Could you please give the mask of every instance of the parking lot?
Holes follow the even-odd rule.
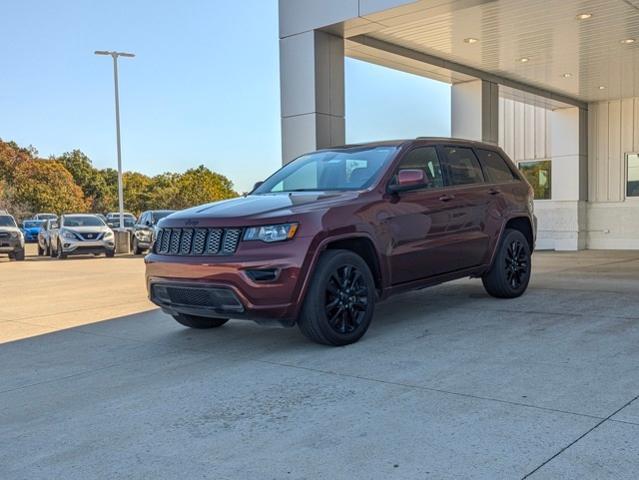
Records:
[[[586,251],[577,253],[537,252],[532,286],[524,297],[512,301],[487,297],[479,281],[466,280],[396,297],[379,305],[372,327],[360,343],[340,349],[308,343],[295,329],[268,328],[236,320],[215,331],[186,330],[146,301],[141,257],[52,259],[30,257],[24,262],[0,262],[0,463],[3,479],[170,478],[254,479],[499,478],[567,479],[636,478],[639,436],[639,252]]]

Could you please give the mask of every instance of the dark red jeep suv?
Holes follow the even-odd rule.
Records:
[[[218,328],[230,318],[244,318],[262,322],[274,321],[286,326],[298,325],[304,335],[320,344],[343,345],[357,341],[369,328],[376,302],[403,291],[425,287],[464,277],[480,277],[489,295],[502,298],[516,298],[526,290],[531,274],[531,258],[536,232],[532,189],[502,150],[492,145],[451,139],[421,138],[415,140],[375,143],[332,148],[307,154],[284,166],[245,197],[208,204],[172,214],[160,222],[155,243],[146,260],[146,276],[150,299],[182,324],[194,328]]]

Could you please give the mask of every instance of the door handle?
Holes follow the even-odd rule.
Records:
[[[498,195],[502,193],[500,189],[496,188],[492,188],[489,190],[489,194],[492,195]]]
[[[455,198],[454,195],[449,195],[445,194],[439,197],[440,202],[441,201],[444,202],[448,202],[454,199]]]

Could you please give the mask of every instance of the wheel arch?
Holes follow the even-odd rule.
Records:
[[[524,236],[528,242],[531,252],[534,250],[535,238],[532,221],[528,216],[523,215],[519,216],[515,216],[508,219],[503,223],[501,230],[493,247],[488,265],[488,268],[492,267],[499,248],[501,244],[504,234],[507,229],[514,229],[520,231]]]
[[[327,250],[336,250],[338,249],[351,251],[361,257],[367,264],[373,276],[376,288],[380,293],[383,288],[383,282],[381,266],[378,252],[372,240],[366,236],[352,236],[335,239],[330,239],[323,244],[320,253]]]
[[[526,216],[521,216],[509,219],[505,224],[501,234],[507,229],[512,229],[520,231],[525,237],[528,242],[531,253],[534,249],[535,242],[532,224],[531,220]]]

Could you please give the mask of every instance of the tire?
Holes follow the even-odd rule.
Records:
[[[321,255],[314,272],[297,323],[303,335],[317,343],[335,346],[342,346],[357,342],[365,333],[369,327],[374,313],[376,294],[374,279],[367,264],[359,255],[347,250],[328,250]]]
[[[56,256],[56,254],[54,250],[53,251],[53,247],[50,243],[48,246],[47,252],[48,250],[48,254],[51,258],[55,258]]]
[[[43,256],[44,254],[44,248],[43,250],[39,243],[38,242],[37,250],[38,254],[38,256]]]
[[[63,260],[67,258],[67,254],[65,253],[64,252],[60,243],[58,242],[56,250],[56,258],[60,260]]]
[[[106,250],[105,252],[105,256],[108,258],[113,258],[115,255],[115,250]]]
[[[195,316],[191,315],[181,314],[177,314],[172,316],[177,322],[187,327],[197,329],[208,329],[221,327],[223,325],[228,322],[229,319],[221,318],[212,318]]]
[[[23,249],[19,249],[14,252],[13,259],[17,261],[24,261],[25,259],[25,250]]]
[[[491,269],[483,275],[482,280],[485,289],[491,296],[499,298],[515,298],[521,296],[527,289],[531,274],[531,250],[526,238],[519,230],[505,229]]]

